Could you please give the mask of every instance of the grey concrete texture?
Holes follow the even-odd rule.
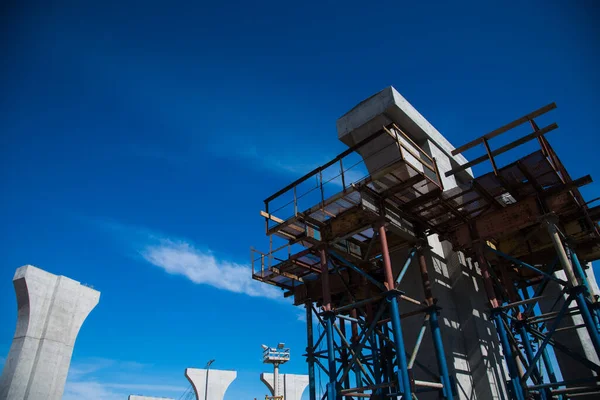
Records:
[[[279,384],[279,392],[283,394],[285,400],[301,400],[302,395],[309,383],[309,379],[308,375],[284,374],[279,374],[278,378]],[[274,373],[261,373],[260,378],[262,382],[266,385],[272,395],[274,395]]]
[[[129,395],[128,398],[128,400],[175,400],[171,398],[159,397],[154,397],[138,395]]]
[[[198,400],[222,400],[228,388],[237,376],[237,372],[224,370],[186,368],[185,375],[191,384]],[[208,374],[208,381],[207,378],[207,372]]]
[[[570,351],[584,356],[589,360],[598,365],[600,364],[590,337],[585,327],[580,329],[563,331],[556,332],[553,336],[557,341],[567,347]],[[562,375],[565,380],[570,380],[584,378],[592,378],[596,375],[591,369],[576,361],[568,354],[564,352],[555,350],[554,352],[561,371]],[[543,298],[539,301],[540,309],[544,313],[560,310],[568,296],[562,292],[562,288],[557,283],[552,281],[548,285],[543,294]],[[583,324],[583,318],[579,315],[566,315],[559,324],[557,328],[561,328]],[[597,285],[591,266],[586,272],[592,292],[596,291]],[[561,270],[554,273],[556,277],[563,280],[567,279],[565,272]],[[572,301],[569,307],[575,307],[576,303]],[[579,396],[582,398],[593,398],[593,396]]]
[[[429,235],[428,240],[431,250],[427,252],[426,258],[433,294],[441,308],[440,325],[450,374],[456,377],[457,395],[458,399],[508,399],[504,383],[507,379],[506,369],[493,323],[488,317],[489,309],[478,266],[462,255],[453,251],[449,242],[440,242],[438,235]],[[426,152],[436,159],[445,191],[467,183],[472,177],[471,171],[448,178],[444,177],[445,172],[467,161],[462,155],[452,156],[451,152],[454,148],[417,110],[392,87],[389,87],[360,103],[337,121],[338,137],[344,143],[351,146],[378,131],[383,126],[394,122]],[[415,379],[432,380],[428,370],[437,373],[438,368],[429,326],[416,359],[419,363],[413,369]],[[415,257],[399,288],[412,298],[422,299],[424,294],[418,261]],[[414,316],[402,324],[406,348],[412,350],[423,322],[423,317]],[[382,152],[365,163],[371,173],[381,166],[394,161],[394,154]],[[390,254],[395,275],[399,272],[407,257],[409,249],[403,249]],[[382,139],[376,139],[373,148],[388,145],[396,140],[382,135]],[[438,399],[438,393],[419,393],[419,399]],[[411,311],[414,307],[404,301],[401,305],[401,312]],[[367,149],[366,154],[360,154],[364,158],[375,149]]]
[[[26,265],[17,269],[13,279],[18,308],[18,316],[15,334],[0,380],[0,400],[58,400],[62,398],[75,342],[80,329],[84,321],[99,301],[100,293],[69,278],[52,274],[30,265]]]
[[[351,146],[368,137],[390,123],[395,123],[430,155],[436,158],[439,164],[443,161],[448,162],[445,171],[468,162],[463,155],[452,156],[451,152],[455,147],[400,94],[394,87],[390,86],[377,93],[361,102],[337,120],[338,138],[347,145]],[[391,142],[389,137],[383,135],[372,143],[374,148],[379,149],[386,145],[385,140]],[[454,177],[447,177],[443,176],[442,179],[445,186],[454,182]],[[467,175],[472,176],[471,169],[467,169],[465,173],[456,175],[460,178],[468,179]],[[386,158],[386,154],[379,153],[377,158],[382,162]],[[364,158],[366,154],[361,154]]]

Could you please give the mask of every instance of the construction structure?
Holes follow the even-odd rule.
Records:
[[[276,381],[273,373],[262,373],[260,376],[261,381],[267,386],[272,395],[272,397],[267,396],[267,399],[275,397],[275,385],[277,381],[279,397],[284,400],[301,400],[303,393],[308,385],[309,381],[308,375],[286,374],[279,374]]]
[[[69,278],[52,274],[30,265],[25,265],[16,270],[13,281],[17,299],[18,316],[15,334],[0,380],[0,400],[58,400],[62,398],[75,342],[80,329],[84,321],[99,301],[100,293]]]
[[[237,378],[237,371],[218,370],[206,368],[207,369],[185,368],[185,375],[192,386],[197,400],[223,400],[225,393],[232,382]]]
[[[316,169],[266,199],[262,212],[270,245],[268,253],[252,249],[252,278],[279,287],[299,306],[306,307],[308,372],[310,400],[317,399],[317,368],[326,376],[325,399],[389,398],[543,399],[598,395],[600,341],[599,328],[600,314],[594,290],[595,282],[589,263],[600,256],[599,207],[590,208],[577,188],[592,181],[589,175],[572,180],[545,135],[559,127],[553,122],[541,128],[535,123],[557,106],[552,103],[455,149],[434,127],[391,86],[364,101],[338,120],[338,136],[350,148],[328,163]],[[508,132],[516,133],[528,125],[531,132],[493,150],[489,140]],[[492,171],[474,178],[470,167],[489,161]],[[480,145],[484,154],[468,162],[460,153]],[[520,148],[534,144],[539,148],[523,156],[515,156]]]
[[[283,400],[284,396],[280,392],[279,366],[284,364],[290,360],[290,349],[285,347],[284,343],[279,343],[277,347],[270,347],[263,344],[262,346],[263,350],[263,363],[273,365],[272,397],[266,397],[271,400]],[[262,374],[261,379],[262,381]]]

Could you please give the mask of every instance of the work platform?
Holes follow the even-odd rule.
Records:
[[[451,242],[455,250],[473,255],[473,228],[480,238],[490,242],[495,248],[525,259],[546,263],[554,254],[551,241],[545,235],[536,233],[537,227],[545,214],[551,212],[558,216],[566,234],[574,240],[584,261],[593,261],[600,257],[600,237],[595,223],[600,217],[597,209],[589,210],[577,188],[593,181],[589,175],[572,180],[544,135],[558,127],[552,124],[493,152],[447,172],[448,176],[489,159],[495,165],[494,157],[530,140],[538,140],[542,148],[494,171],[471,180],[468,184],[444,190],[436,161],[395,124],[391,124],[353,146],[323,166],[314,170],[265,200],[265,210],[260,213],[265,218],[267,235],[275,235],[289,242],[267,254],[253,249],[253,278],[285,289],[296,296],[296,304],[303,304],[311,290],[301,289],[303,285],[312,285],[319,290],[320,262],[319,249],[326,244],[357,265],[376,275],[382,275],[381,266],[371,263],[381,255],[380,245],[374,239],[374,224],[385,220],[390,249],[413,246],[425,234],[435,233]],[[345,160],[351,153],[364,153],[364,148],[371,148],[370,154],[362,160],[366,163],[385,152],[394,160],[380,166],[372,173],[355,182],[348,182],[346,177],[352,169],[344,170]],[[334,180],[340,179],[339,192],[298,213],[298,199],[307,194],[298,192],[299,185],[314,179],[317,183],[310,190],[320,196]],[[284,219],[269,211],[270,204],[284,197],[292,198],[286,204],[293,214]],[[338,165],[340,173],[323,181],[323,171]],[[292,254],[293,245],[301,245],[306,249]],[[372,150],[374,141],[385,146]],[[314,293],[311,298],[319,302],[319,297]]]
[[[510,398],[524,400],[527,394],[542,399],[576,390],[555,378],[545,347],[550,343],[559,351],[570,353],[590,371],[600,372],[600,366],[593,355],[582,355],[556,340],[555,330],[586,329],[593,354],[600,352],[600,312],[596,298],[588,286],[584,265],[600,257],[599,207],[589,208],[577,188],[592,182],[590,175],[572,179],[545,136],[558,128],[556,122],[539,129],[535,119],[557,107],[553,102],[455,150],[408,102],[391,87],[360,103],[337,122],[340,139],[350,147],[346,151],[266,199],[262,214],[270,244],[268,253],[252,249],[252,279],[282,288],[284,297],[293,296],[294,304],[307,307],[309,374],[311,378],[311,399],[314,399],[314,368],[318,365],[330,378],[325,398],[383,398],[432,390],[448,400],[457,395],[456,380],[451,378],[442,341],[438,318],[439,308],[432,292],[431,267],[438,262],[430,244],[447,242],[460,258],[478,265],[489,302],[490,319],[496,328],[511,378],[504,383]],[[433,381],[415,377],[414,365],[421,365],[419,375],[432,377],[431,371],[417,357],[428,323],[439,373]],[[416,331],[414,350],[406,354],[401,321],[419,315],[424,316],[423,326]],[[494,150],[489,140],[528,123],[532,132]],[[499,166],[498,157],[530,141],[539,144],[539,149]],[[314,350],[311,319],[316,315],[324,330],[316,343],[327,337],[327,353]],[[402,288],[409,275],[420,276],[424,294],[407,294]],[[557,299],[549,309],[541,301],[545,288],[558,284]],[[468,162],[460,153],[476,146],[483,147],[485,154]],[[488,161],[493,171],[474,178],[469,168]],[[581,315],[585,322],[558,327],[563,316]],[[557,325],[550,326],[539,315],[557,319]],[[536,364],[544,357],[546,377]],[[582,393],[597,393],[597,388],[586,386]],[[346,333],[345,323],[351,324],[352,333]],[[328,359],[328,367],[319,362],[319,358]],[[400,313],[399,303],[409,308]],[[585,382],[597,385],[592,376]],[[567,309],[575,301],[577,310]],[[536,318],[534,310],[543,309]]]

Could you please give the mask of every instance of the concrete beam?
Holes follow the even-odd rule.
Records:
[[[15,334],[0,380],[0,399],[21,400],[60,400],[62,397],[75,341],[83,322],[99,301],[100,293],[73,280],[63,276],[57,276],[30,265],[26,265],[17,269],[13,279],[18,305],[18,316]]]
[[[226,391],[232,382],[237,378],[237,371],[225,371],[223,370],[186,368],[185,375],[192,385],[198,400],[222,400]]]
[[[300,400],[304,391],[308,385],[309,381],[308,375],[283,374],[279,374],[278,378],[279,382],[280,393],[283,393],[284,400]],[[272,395],[273,395],[274,373],[261,373],[260,378],[262,382],[266,385]]]
[[[451,152],[455,149],[453,145],[402,96],[394,87],[390,86],[361,102],[337,120],[338,139],[347,145],[352,146],[380,130],[384,126],[395,123],[422,148],[437,160],[439,169],[446,171],[464,164],[468,161],[461,155],[452,156]],[[367,155],[362,153],[380,150],[394,141],[383,135],[373,141],[371,150],[368,145],[361,151],[361,155],[364,159]],[[371,165],[378,159],[382,162],[386,155],[396,154],[397,150],[390,149],[377,153],[377,157],[372,157]],[[455,186],[455,180],[450,177],[445,177],[443,173],[441,177],[445,188]],[[468,180],[473,176],[471,170],[467,169],[465,173],[459,174],[459,179]],[[371,170],[376,169],[367,162],[367,167]]]

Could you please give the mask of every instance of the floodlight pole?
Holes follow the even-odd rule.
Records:
[[[274,397],[278,398],[279,394],[278,376],[279,374],[279,366],[278,362],[273,364],[274,368],[274,383],[273,387],[274,391]]]
[[[216,360],[213,359],[211,360],[209,360],[206,365],[206,373],[205,392],[205,400],[209,399],[208,398],[208,386],[209,372],[211,364]]]

